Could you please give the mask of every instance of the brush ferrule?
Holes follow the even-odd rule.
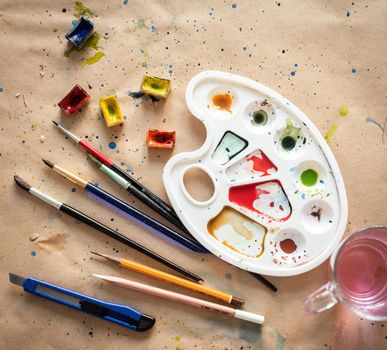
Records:
[[[78,143],[82,140],[81,139],[72,133],[68,130],[63,127],[63,126],[59,124],[55,125],[65,134],[70,138],[77,143]]]
[[[62,168],[57,165],[54,165],[54,170],[55,170],[63,176],[75,184],[83,188],[85,188],[86,187],[88,183],[87,181],[72,173]]]
[[[62,205],[62,203],[47,195],[34,188],[31,187],[29,191],[31,194],[39,198],[45,202],[59,210]]]

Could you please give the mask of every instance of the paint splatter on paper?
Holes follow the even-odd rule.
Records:
[[[85,64],[89,65],[97,63],[101,58],[105,56],[104,52],[100,51],[98,51],[94,56],[90,57],[87,60],[86,58]]]
[[[51,253],[55,251],[58,251],[63,250],[67,242],[64,234],[59,234],[59,233],[39,241],[37,244],[39,248],[44,250],[49,253]]]
[[[341,116],[347,116],[349,114],[349,110],[348,107],[344,106],[341,106],[339,110],[340,117]]]
[[[337,129],[337,125],[333,124],[335,125],[332,125],[326,134],[324,138],[325,138],[326,141],[329,145],[331,142],[331,140],[334,134]]]
[[[85,6],[82,2],[78,1],[75,2],[75,6],[74,8],[76,12],[74,14],[75,17],[78,18],[83,17],[81,16],[86,16],[90,18],[93,18],[95,15],[93,11],[89,8]]]
[[[383,125],[375,120],[371,117],[367,117],[365,121],[367,122],[365,123],[370,123],[375,125],[381,130],[382,136],[382,142],[384,145],[384,138],[386,129],[387,121],[387,116],[386,118],[383,124]]]

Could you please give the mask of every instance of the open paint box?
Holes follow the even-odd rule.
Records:
[[[163,178],[167,193],[181,221],[200,243],[220,258],[243,269],[272,276],[287,276],[299,274],[312,269],[327,259],[342,238],[346,225],[348,213],[346,194],[341,174],[330,148],[311,121],[296,107],[279,94],[259,83],[237,75],[213,71],[199,73],[189,82],[186,92],[186,102],[193,115],[204,123],[207,133],[205,143],[197,151],[175,155],[165,166]],[[214,192],[211,198],[202,202],[194,199],[186,189],[183,179],[186,172],[196,167],[207,173],[214,186]]]

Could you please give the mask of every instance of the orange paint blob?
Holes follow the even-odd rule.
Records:
[[[230,94],[226,93],[225,94],[221,94],[215,95],[212,97],[212,103],[221,110],[225,110],[231,113],[232,97]]]
[[[280,247],[286,254],[290,254],[297,250],[297,246],[295,243],[292,239],[285,239],[279,243]]]

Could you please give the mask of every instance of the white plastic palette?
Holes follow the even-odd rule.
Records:
[[[317,266],[329,256],[339,242],[345,230],[348,212],[346,194],[341,174],[330,148],[311,121],[296,107],[279,94],[259,83],[237,75],[207,70],[195,76],[188,85],[186,92],[186,102],[193,115],[204,123],[207,131],[206,141],[199,149],[193,152],[178,154],[167,163],[164,169],[163,179],[167,193],[180,219],[197,240],[218,257],[234,265],[247,270],[272,276],[288,276],[303,273]],[[199,168],[207,173],[215,185],[214,195],[203,203],[196,200],[186,190],[183,179],[185,173],[191,168]]]

